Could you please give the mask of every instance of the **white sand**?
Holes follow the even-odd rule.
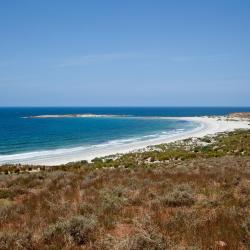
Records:
[[[14,155],[4,156],[0,156],[0,164],[9,163],[33,164],[50,165],[57,165],[64,164],[70,162],[83,160],[87,160],[89,161],[96,157],[100,157],[120,153],[126,153],[144,148],[151,145],[155,145],[163,143],[167,143],[192,137],[202,137],[206,135],[212,135],[217,133],[222,132],[232,131],[236,129],[250,129],[250,122],[242,119],[237,119],[237,121],[229,121],[224,117],[175,117],[169,118],[166,119],[175,119],[191,121],[197,122],[201,124],[200,127],[190,131],[172,135],[168,135],[162,136],[156,139],[152,139],[145,141],[141,141],[124,144],[114,144],[102,145],[88,148],[84,147],[80,147],[72,149],[73,150],[63,149],[50,151],[46,151],[26,153]]]

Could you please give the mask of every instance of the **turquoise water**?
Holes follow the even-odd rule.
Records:
[[[102,145],[128,144],[136,141],[147,140],[169,134],[179,133],[196,128],[199,124],[193,123],[188,121],[161,119],[164,116],[186,116],[209,115],[222,115],[238,111],[250,111],[250,108],[0,108],[0,161],[2,164],[4,159],[8,156],[13,155],[13,159],[19,154],[37,152],[58,150],[73,149],[77,147],[87,147]],[[87,114],[85,113],[100,114],[105,114],[128,115],[128,117],[102,117],[80,118],[27,119],[22,118],[27,116],[54,114]]]

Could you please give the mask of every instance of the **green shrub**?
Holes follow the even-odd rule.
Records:
[[[83,217],[85,216],[77,215],[79,216],[75,216],[70,219],[66,221],[60,221],[54,224],[50,225],[43,235],[43,240],[44,238],[45,243],[50,244],[54,242],[52,241],[57,241],[61,238],[67,241],[67,239],[72,238],[74,242],[78,245],[82,245],[87,243],[91,238],[93,232],[96,227],[97,223],[95,218],[91,217],[92,218]]]
[[[50,243],[51,241],[55,240],[55,238],[59,237],[67,233],[68,225],[67,221],[60,221],[56,223],[49,226],[43,234],[43,238],[46,243]]]
[[[101,204],[101,208],[104,210],[109,210],[114,211],[118,209],[123,205],[126,200],[123,196],[123,192],[122,188],[118,186],[119,187],[117,187],[113,189],[105,189],[101,190],[100,194]]]
[[[182,185],[178,185],[174,187],[173,191],[165,195],[163,199],[164,204],[165,204],[168,206],[174,207],[181,206],[190,206],[194,204],[195,202],[195,197],[194,193],[189,185],[183,184]]]
[[[211,138],[210,138],[207,136],[206,136],[202,138],[201,139],[202,142],[211,143]]]
[[[83,216],[76,216],[72,218],[71,218],[68,223],[68,231],[70,235],[73,239],[76,244],[80,245],[85,244],[89,241],[91,240],[91,236],[97,225],[97,220],[96,222],[95,218],[87,218]]]

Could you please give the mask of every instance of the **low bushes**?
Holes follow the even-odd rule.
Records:
[[[3,250],[15,249],[18,250],[31,250],[35,249],[33,245],[33,242],[32,235],[33,234],[24,232],[24,233],[13,232],[9,231],[10,232],[0,232],[0,249]]]
[[[159,231],[156,226],[152,224],[150,219],[147,215],[146,217],[140,219],[140,221],[136,222],[136,226],[134,234],[133,234],[125,239],[120,245],[118,249],[125,250],[142,250],[146,249],[155,250],[163,250],[168,249],[168,246],[167,241]]]
[[[195,196],[193,191],[190,186],[186,184],[181,184],[183,185],[178,185],[174,187],[173,191],[165,195],[163,199],[163,203],[168,206],[172,207],[185,206],[190,206],[194,204],[195,202]]]
[[[72,239],[75,244],[79,245],[83,245],[90,241],[92,238],[92,234],[97,225],[97,220],[93,217],[89,217],[89,218],[79,215],[77,215],[68,220],[64,221],[60,221],[54,224],[50,225],[46,231],[44,233],[43,237],[46,244],[53,244],[53,242],[59,241],[63,239],[64,241],[68,242]]]

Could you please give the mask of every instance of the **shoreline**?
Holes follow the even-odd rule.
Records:
[[[158,117],[161,119],[169,119],[182,120],[199,123],[200,126],[192,130],[170,135],[165,135],[152,139],[117,145],[112,145],[112,144],[104,146],[84,147],[79,147],[73,148],[70,152],[66,149],[61,149],[55,150],[25,153],[5,156],[1,157],[6,159],[4,163],[0,156],[0,166],[6,164],[17,164],[42,165],[51,166],[65,164],[71,162],[75,162],[83,160],[91,161],[93,159],[97,157],[101,157],[118,154],[123,154],[140,150],[145,149],[149,146],[153,146],[159,144],[163,144],[194,137],[203,137],[207,135],[214,135],[221,132],[228,132],[237,129],[250,129],[250,122],[240,118],[230,119],[225,116],[217,116],[211,117],[204,116],[200,117]],[[20,158],[13,159],[15,156]]]

